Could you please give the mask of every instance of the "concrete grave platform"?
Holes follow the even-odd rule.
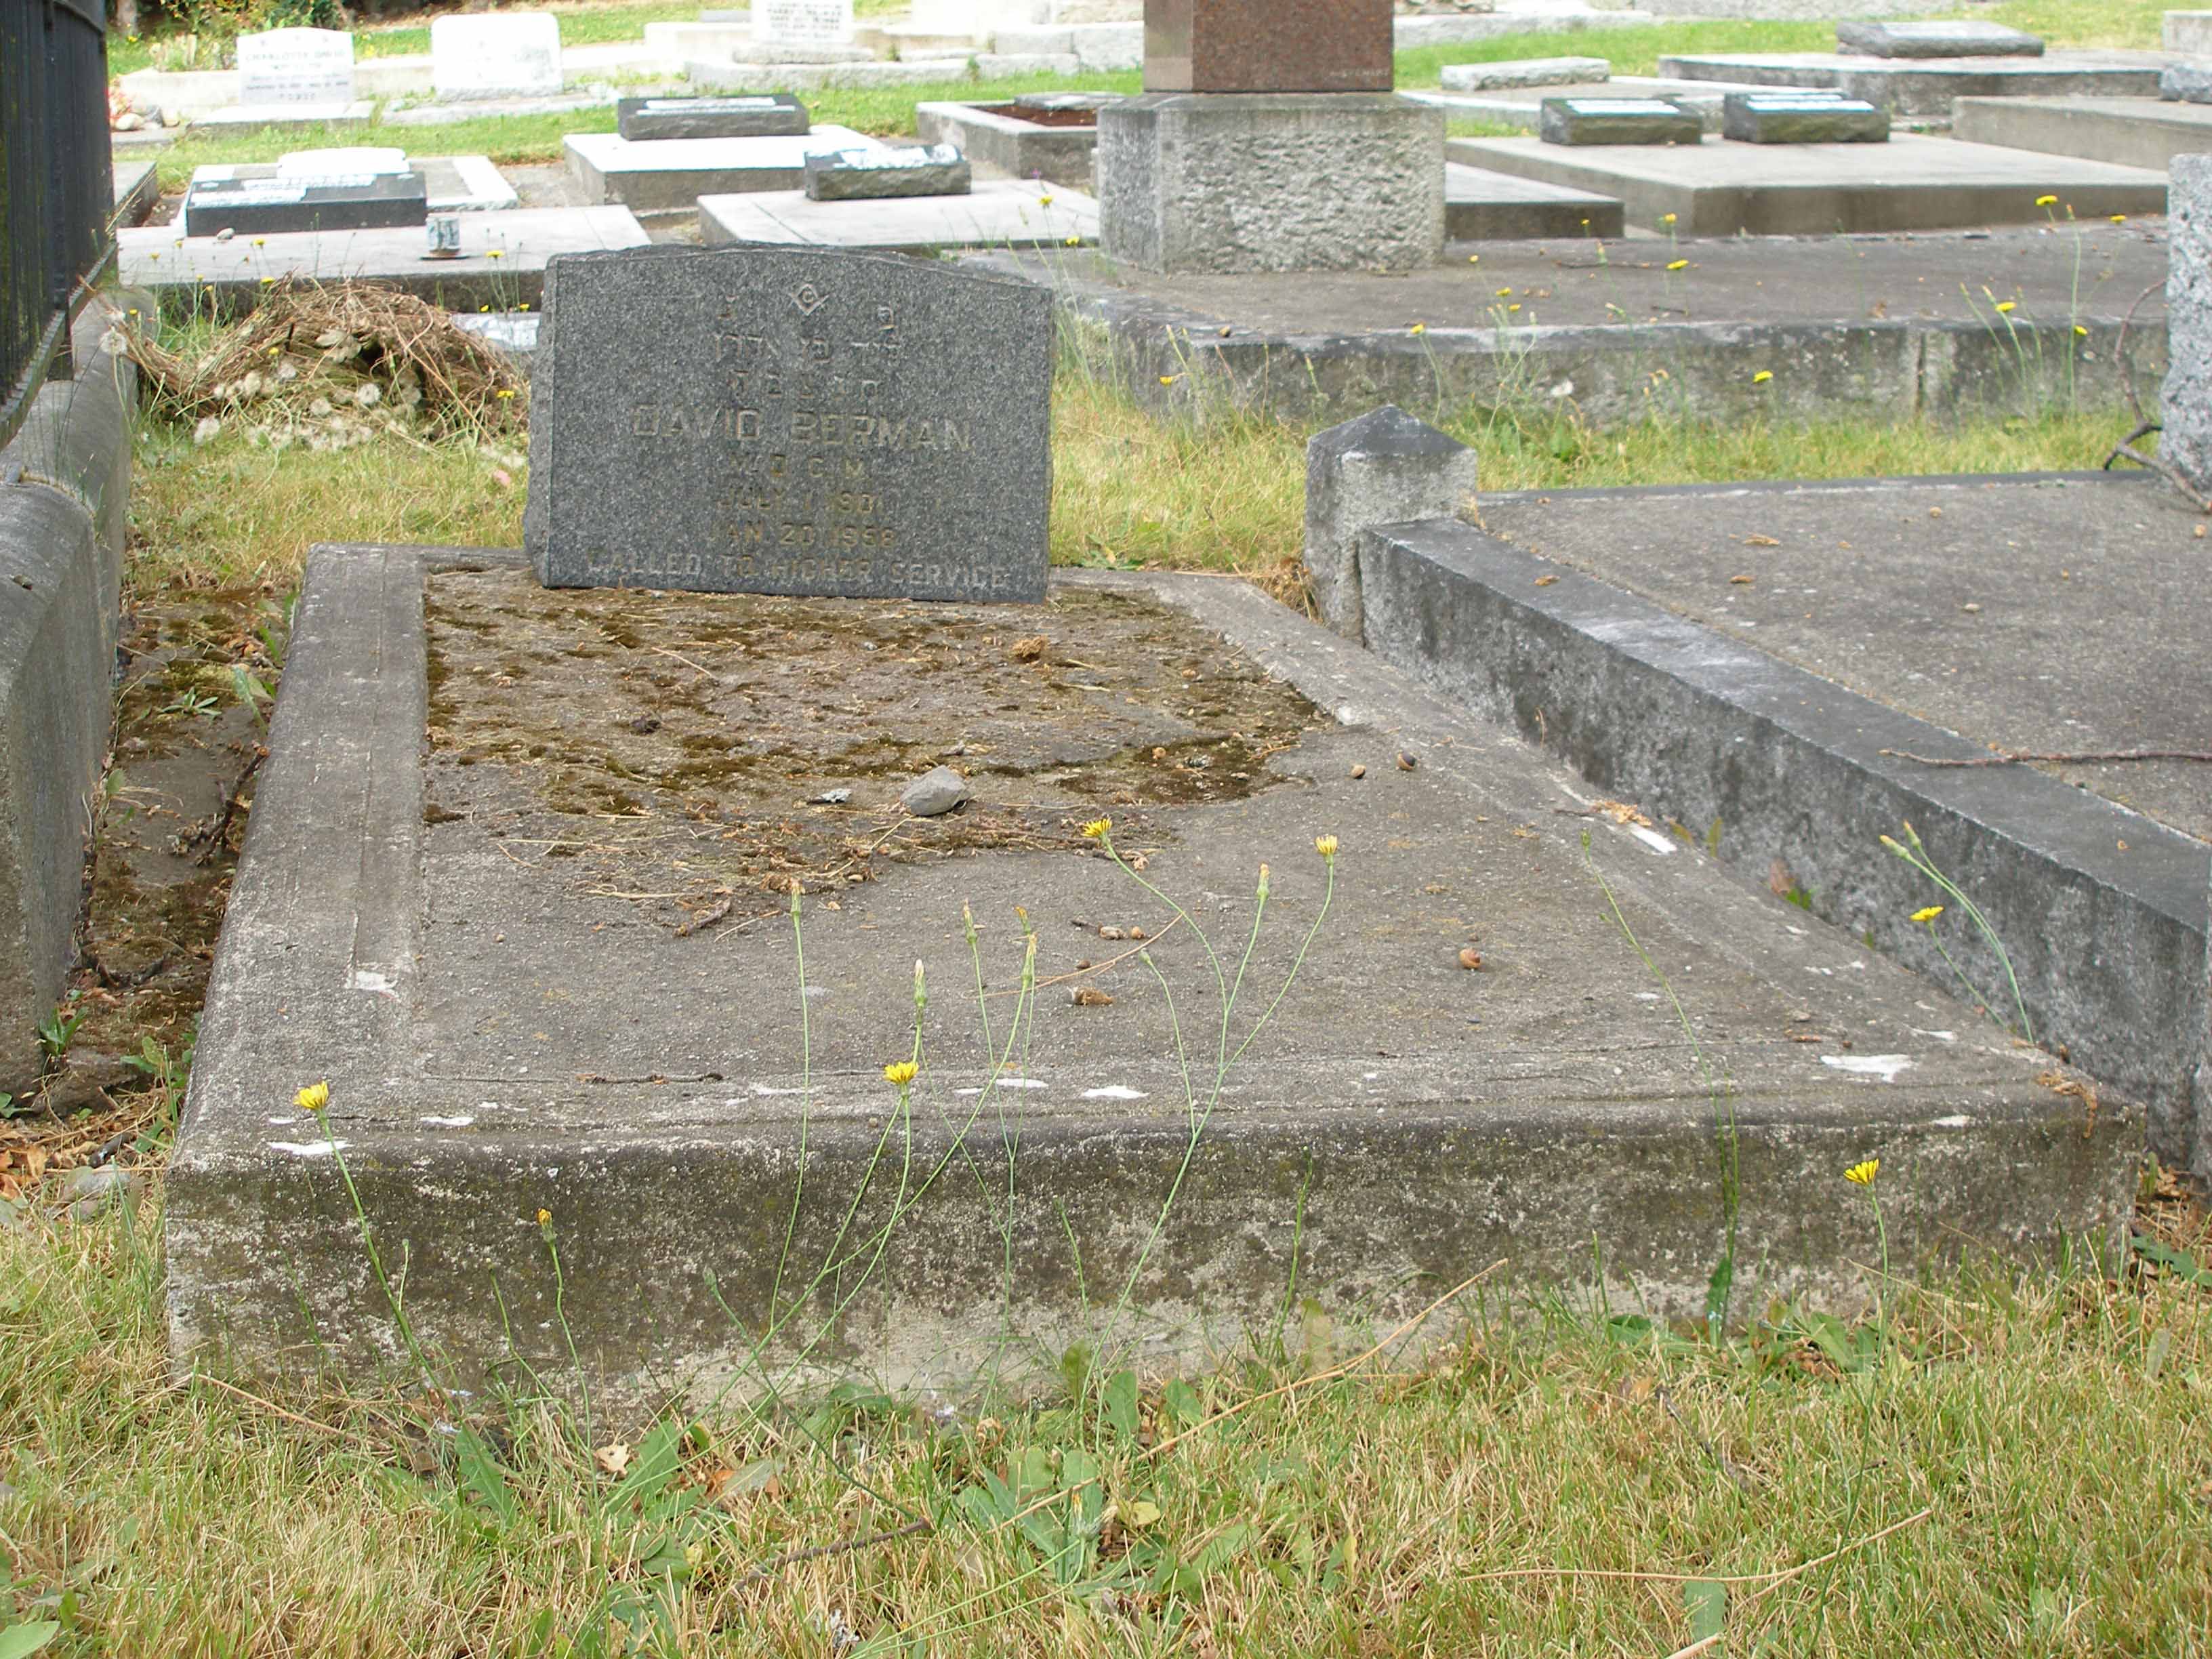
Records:
[[[964,196],[855,203],[811,202],[803,190],[702,197],[699,201],[700,240],[708,246],[732,242],[786,243],[908,253],[1030,245],[1096,244],[1098,229],[1097,204],[1085,194],[1048,184],[1008,179],[984,179]]]
[[[1663,993],[1608,915],[1593,866],[1680,998],[1728,1095],[1741,1152],[1738,1310],[1783,1295],[1856,1299],[1876,1241],[1845,1164],[1881,1155],[1891,1253],[1916,1266],[1972,1245],[2033,1255],[2118,1224],[2132,1194],[2142,1115],[2109,1096],[2093,1116],[2046,1057],[1994,1039],[1941,993],[1775,898],[1748,896],[1662,833],[1579,816],[1589,793],[1517,744],[1239,583],[1171,576],[1062,583],[1042,610],[539,592],[511,562],[435,550],[351,546],[313,554],[268,762],[215,974],[165,1210],[175,1359],[255,1371],[386,1364],[396,1348],[334,1164],[340,1151],[388,1254],[406,1249],[410,1320],[467,1377],[518,1357],[568,1376],[539,1211],[561,1250],[561,1310],[604,1410],[744,1384],[750,1331],[794,1296],[802,1306],[766,1362],[946,1388],[1079,1340],[1132,1340],[1148,1364],[1206,1352],[1275,1316],[1289,1279],[1343,1323],[1385,1323],[1498,1261],[1519,1285],[1586,1285],[1597,1261],[1615,1304],[1694,1317],[1722,1236],[1714,1096]],[[1205,1048],[1213,978],[1192,927],[1239,950],[1263,861],[1272,885],[1245,998],[1273,997],[1322,905],[1321,833],[1340,838],[1333,897],[1300,974],[1213,1106],[1188,1104],[1160,984]],[[890,806],[906,778],[954,755],[975,798],[950,817],[905,820]],[[1038,1000],[1017,1044],[984,1052],[963,917],[973,913],[994,1046],[1014,1037],[1024,933],[1036,928]],[[1098,814],[1193,919],[1179,924],[1079,833]],[[916,960],[927,968],[925,1067],[907,1110],[879,1069],[910,1048]],[[785,885],[807,883],[805,995],[793,969]],[[316,1079],[330,1081],[328,1130],[290,1103]],[[1099,928],[1142,928],[1154,974]],[[1187,1156],[1190,1167],[1150,1254],[1146,1236]],[[817,721],[810,709],[846,706],[898,716]],[[1106,1306],[1135,1269],[1127,1315],[1083,1314]]]
[[[1954,105],[1954,130],[1960,139],[2164,172],[2175,155],[2212,150],[2212,105],[2125,97],[2075,96],[2058,98],[1960,98]]]
[[[926,143],[954,143],[981,172],[1017,179],[1037,179],[1088,190],[1092,178],[1092,158],[1098,141],[1095,109],[1024,110],[1006,102],[923,101],[915,105],[915,133]]]
[[[2118,51],[2048,52],[2039,58],[1972,58],[1942,59],[1887,59],[1829,53],[1662,54],[1657,63],[1661,76],[1692,80],[1718,80],[1771,87],[1829,88],[1887,109],[1896,117],[1936,121],[1948,119],[1953,100],[1964,96],[2075,95],[2156,97],[2162,53]]]
[[[1446,236],[1452,241],[1549,237],[1618,237],[1624,233],[1624,208],[1620,199],[1449,161],[1445,167]]]
[[[1627,145],[1567,148],[1528,138],[1454,139],[1447,146],[1451,160],[1621,198],[1632,224],[1650,227],[1671,213],[1679,234],[1702,236],[1807,234],[1942,229],[2032,222],[2047,218],[2051,210],[2038,198],[2057,195],[2059,215],[2087,219],[2164,212],[2166,181],[2163,172],[1901,133],[1880,148],[1857,144],[1755,145],[1717,142],[1667,146]]]
[[[366,125],[374,112],[374,102],[367,99],[326,104],[232,104],[192,114],[187,125],[193,129],[225,135],[284,129],[316,127],[346,128]]]
[[[1297,418],[1345,417],[1391,401],[1422,412],[1467,400],[1525,404],[1571,398],[1581,417],[1601,427],[1660,413],[1719,421],[1759,414],[1819,420],[1847,411],[1882,419],[2005,414],[2052,398],[2120,396],[2115,353],[2124,317],[2147,288],[2127,343],[2137,394],[2155,409],[2166,366],[2164,222],[1877,236],[1686,240],[1638,236],[1601,249],[1559,242],[1456,244],[1440,264],[1393,278],[1348,273],[1225,276],[1141,273],[1084,252],[970,255],[1049,285],[1070,313],[1103,325],[1137,395],[1160,409],[1200,415],[1234,408]],[[1992,295],[2017,307],[2002,320],[1990,311]]]
[[[807,135],[725,139],[626,140],[610,133],[570,134],[562,142],[569,169],[588,198],[645,212],[689,211],[703,195],[803,188],[807,156],[849,149],[869,150],[883,148],[879,141],[843,126],[823,124]]]
[[[1477,92],[1512,88],[1581,86],[1603,82],[1610,78],[1610,64],[1607,59],[1580,57],[1558,57],[1448,64],[1439,73],[1440,86],[1447,92]]]
[[[1508,494],[1483,498],[1480,530],[1450,523],[1393,531],[1360,552],[1360,592],[1370,645],[1571,761],[1595,787],[1682,825],[1751,884],[1802,891],[1811,911],[1953,982],[1911,912],[1945,897],[1880,844],[1909,819],[2003,939],[2036,1031],[2105,1083],[2148,1106],[2151,1149],[2182,1167],[2212,1150],[2190,1085],[2203,1031],[2208,874],[2212,872],[2212,776],[2185,762],[1947,768],[1910,758],[1985,759],[1987,748],[2066,753],[2151,748],[2212,751],[2212,708],[2174,690],[2212,651],[2199,514],[2149,475],[2087,474]],[[1976,939],[1952,931],[1947,945],[2002,1008],[2003,971]]]
[[[628,208],[600,206],[471,213],[461,218],[461,257],[451,259],[426,258],[427,236],[422,226],[365,231],[272,233],[255,240],[184,237],[172,227],[142,227],[118,233],[119,262],[126,283],[162,294],[210,289],[225,307],[249,307],[268,283],[286,276],[328,281],[349,278],[386,283],[458,309],[504,308],[539,302],[546,260],[557,253],[643,246],[651,240]]]

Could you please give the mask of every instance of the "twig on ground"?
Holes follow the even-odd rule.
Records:
[[[173,1391],[186,1391],[195,1383],[210,1386],[231,1395],[263,1411],[295,1424],[333,1437],[347,1439],[376,1451],[384,1450],[374,1440],[355,1431],[318,1421],[287,1409],[248,1391],[207,1374],[195,1371],[171,1384]]]
[[[2145,288],[2132,302],[2123,319],[2115,348],[2114,358],[2124,394],[2139,425],[2121,445],[2122,449],[2148,432],[2160,429],[2145,413],[2135,386],[2131,366],[2127,353],[2128,337],[2138,308],[2152,294],[2162,292],[2166,285],[2164,277]]]
[[[1559,1567],[1534,1567],[1499,1569],[1473,1575],[1462,1582],[1470,1583],[1521,1578],[1573,1578],[1646,1583],[1704,1583],[1762,1587],[1759,1595],[1806,1572],[1930,1518],[1935,1511],[1931,1505],[1900,1521],[1790,1568],[1754,1574],[1724,1575],[1708,1572],[1668,1572]]]
[[[1907,751],[1882,749],[1881,754],[1932,767],[1954,768],[1979,768],[2027,763],[2079,764],[2166,761],[2212,763],[2212,752],[2179,750],[2152,749],[2055,752],[1999,750],[1988,756],[1960,758],[1934,757]]]
[[[223,805],[210,828],[192,839],[198,843],[194,854],[195,861],[204,866],[211,861],[225,843],[228,829],[235,817],[245,789],[270,753],[266,746],[257,744],[254,752],[226,794]]]
[[[915,1535],[935,1532],[935,1522],[924,1518],[902,1527],[836,1543],[790,1551],[753,1570],[731,1585],[732,1595],[776,1576],[791,1566],[810,1560],[842,1555]]]

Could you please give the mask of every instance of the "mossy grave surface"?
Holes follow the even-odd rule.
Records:
[[[872,879],[902,863],[1007,850],[1088,849],[1082,824],[1109,815],[1125,849],[1173,841],[1172,808],[1239,799],[1285,781],[1267,762],[1328,719],[1302,696],[1184,615],[1141,598],[1076,590],[1040,605],[979,606],[540,587],[525,572],[450,571],[430,578],[426,602],[429,696],[425,821],[477,824],[507,854],[597,898],[622,897],[655,908],[677,927],[775,908],[794,880],[816,894]],[[954,813],[917,819],[898,804],[907,783],[940,763],[965,774],[973,798]]]

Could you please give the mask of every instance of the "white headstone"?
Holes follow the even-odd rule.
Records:
[[[751,11],[752,38],[756,45],[765,47],[831,46],[850,44],[854,35],[853,0],[756,0]]]
[[[431,24],[434,92],[441,100],[556,94],[562,89],[559,30],[556,17],[544,12],[439,16]]]
[[[325,179],[332,176],[403,174],[410,170],[405,153],[401,149],[380,147],[349,147],[289,152],[279,158],[276,175],[282,179]]]
[[[350,33],[297,27],[238,36],[236,46],[240,105],[294,104],[339,105],[353,102],[354,43]]]
[[[1048,26],[1057,21],[1058,0],[915,0],[910,21],[921,32],[988,40],[999,28]]]

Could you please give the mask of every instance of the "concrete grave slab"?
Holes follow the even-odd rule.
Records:
[[[639,212],[690,211],[701,195],[802,188],[807,157],[849,149],[866,151],[883,148],[879,141],[841,125],[823,125],[806,135],[748,138],[629,141],[610,133],[570,134],[562,142],[570,172],[589,199],[620,203]]]
[[[806,106],[790,93],[775,93],[742,97],[702,98],[624,98],[618,105],[617,135],[627,141],[801,136],[809,131],[811,124]]]
[[[861,208],[810,201],[804,191],[767,191],[699,198],[701,241],[708,246],[731,242],[804,245],[902,253],[931,253],[956,249],[1096,244],[1098,230],[1097,204],[1092,198],[1066,187],[1015,179],[983,179],[963,196],[875,202]]]
[[[254,181],[271,184],[315,176],[326,166],[337,167],[343,164],[322,159],[355,155],[398,157],[397,173],[412,173],[422,179],[428,212],[492,211],[517,207],[519,196],[495,165],[484,156],[422,157],[409,161],[399,150],[296,152],[276,163],[208,164],[195,170],[194,179]],[[380,169],[366,162],[360,170],[365,175]]]
[[[1954,125],[1958,137],[1972,142],[2162,171],[2176,155],[2212,149],[2212,105],[2142,99],[2077,97],[2043,99],[1960,99],[1954,105]]]
[[[2168,263],[2163,224],[2127,223],[1908,235],[1626,241],[1595,252],[1585,243],[1462,243],[1438,265],[1385,279],[1357,273],[1214,275],[1138,273],[1076,251],[967,256],[1048,285],[1071,314],[1106,329],[1139,398],[1163,410],[1200,417],[1231,409],[1297,419],[1344,418],[1389,401],[1421,412],[1470,399],[1483,405],[1572,399],[1580,417],[1600,428],[1663,411],[1671,418],[1723,421],[1758,414],[1820,420],[1848,409],[1877,419],[1978,417],[2082,395],[2118,396],[2116,351],[2127,313],[2148,288],[2127,332],[2127,370],[2147,407],[2155,407],[2166,365],[2162,283]],[[1984,289],[2017,305],[2000,324]]]
[[[1092,175],[1092,157],[1097,143],[1097,105],[1026,110],[1015,104],[930,100],[916,104],[915,132],[924,143],[956,145],[985,176],[1044,180],[1088,190]]]
[[[2142,749],[2212,750],[2212,708],[2172,694],[2178,667],[2212,653],[2198,515],[2159,479],[2094,473],[2039,477],[1918,479],[1485,495],[1482,532],[1439,525],[1364,543],[1358,571],[1369,643],[1571,760],[1596,787],[1686,826],[1750,883],[1801,890],[1812,910],[1948,981],[1949,972],[1910,914],[1946,898],[1880,844],[1909,819],[2004,941],[2035,1029],[2101,1080],[2149,1107],[2152,1150],[2184,1165],[2199,1151],[2188,1077],[2203,1022],[2206,881],[2212,862],[2212,777],[2183,763],[1946,768],[1910,758],[1987,760],[1988,748],[2060,753]],[[2002,1012],[2003,972],[1979,943],[1952,935],[1946,944]]]
[[[688,59],[684,66],[684,81],[696,92],[750,93],[765,88],[803,90],[815,88],[867,89],[913,86],[938,86],[971,80],[969,59],[954,58],[878,61],[766,63],[755,59],[736,61]]]
[[[161,198],[156,162],[142,161],[117,161],[112,165],[114,222],[119,228],[142,225]]]
[[[1839,20],[1835,27],[1838,48],[1841,52],[1895,59],[1942,59],[1982,57],[2041,57],[2045,44],[2035,35],[1983,20],[1968,19],[1900,21],[1878,19]]]
[[[1662,76],[1693,80],[1717,80],[1761,85],[1832,88],[1887,109],[1895,117],[1934,122],[1948,120],[1953,100],[1964,96],[2073,95],[2154,97],[2164,54],[2118,51],[2050,52],[2039,58],[1886,59],[1819,53],[1662,54],[1657,65]]]
[[[1611,74],[1610,62],[1605,58],[1565,57],[1446,64],[1439,73],[1441,88],[1447,92],[1467,92],[1532,87],[1586,86],[1607,82]]]
[[[560,252],[644,246],[651,239],[626,208],[605,207],[528,209],[467,214],[461,220],[461,256],[444,260],[426,258],[426,234],[420,226],[365,231],[272,233],[248,245],[180,235],[171,227],[143,227],[118,233],[120,264],[126,283],[159,292],[208,290],[224,308],[249,308],[266,285],[286,275],[330,281],[349,278],[386,283],[459,309],[505,309],[519,303],[538,304],[546,259]]]
[[[1654,77],[1614,76],[1607,81],[1553,87],[1502,88],[1483,92],[1460,93],[1409,90],[1400,95],[1441,107],[1449,115],[1516,124],[1532,132],[1538,125],[1542,100],[1552,96],[1576,98],[1656,97],[1697,115],[1707,133],[1721,131],[1725,97],[1729,92],[1759,89],[1723,82],[1702,82]]]
[[[381,120],[386,126],[431,127],[458,125],[493,117],[520,117],[568,114],[617,107],[623,95],[612,88],[599,86],[547,96],[494,97],[450,103],[425,103],[386,111]]]
[[[228,134],[283,129],[344,128],[367,125],[374,112],[374,104],[367,99],[322,105],[299,104],[228,105],[191,116],[190,128]]]
[[[1736,1307],[1862,1295],[1872,1222],[1840,1169],[1880,1154],[1892,1255],[1917,1265],[1974,1246],[2035,1255],[2118,1225],[2133,1193],[2142,1115],[2111,1096],[2098,1111],[2036,1079],[2052,1062],[1996,1039],[1929,985],[1642,827],[1563,817],[1589,793],[1517,745],[1242,584],[1174,576],[1065,583],[1045,611],[538,591],[511,564],[381,545],[317,550],[212,986],[164,1210],[174,1361],[271,1372],[312,1362],[373,1375],[395,1357],[394,1330],[364,1270],[338,1153],[380,1238],[409,1243],[409,1319],[471,1387],[514,1358],[566,1377],[570,1331],[604,1412],[745,1385],[748,1331],[766,1323],[795,1189],[796,1337],[763,1357],[772,1368],[959,1389],[994,1362],[1126,1336],[1154,1364],[1206,1352],[1277,1316],[1293,1252],[1328,1266],[1300,1284],[1340,1323],[1382,1327],[1494,1261],[1517,1285],[1604,1287],[1662,1318],[1697,1317],[1723,1231],[1712,1093],[1672,1009],[1597,897],[1593,866],[1670,980],[1729,1093],[1742,1176]],[[1187,1032],[1206,1018],[1213,981],[1195,939],[1081,836],[1102,811],[1209,935],[1242,936],[1263,860],[1273,888],[1249,978],[1273,993],[1323,902],[1318,833],[1339,837],[1330,911],[1252,1057],[1210,1109],[1187,1104],[1159,985],[1097,930],[1140,926]],[[1011,1030],[1024,943],[1014,903],[1036,929],[1041,994],[1018,1071],[995,1071],[977,1039],[963,916],[975,917],[994,1039]],[[787,900],[748,874],[782,857],[834,884],[840,908],[805,903],[811,1066],[801,1073]],[[943,818],[901,819],[896,789],[963,742],[972,800]],[[884,1243],[879,1270],[827,1296],[811,1274],[853,1224]],[[927,969],[927,1065],[907,1107],[881,1074],[912,1042],[915,962]],[[878,726],[805,717],[842,702],[900,712],[887,769]],[[1085,1319],[1073,1252],[1090,1285],[1133,1284],[1127,1316]],[[726,745],[746,742],[675,788],[692,737]],[[291,1105],[301,1080],[328,1079],[326,1121]],[[630,800],[618,845],[592,816],[615,793]],[[885,1134],[913,1179],[867,1177]],[[678,939],[726,889],[740,913]],[[1190,1170],[1144,1263],[1150,1227],[1186,1158]],[[561,1320],[537,1214],[561,1245]],[[997,1268],[1010,1247],[1024,1264],[1007,1299]],[[804,806],[830,783],[854,790],[847,806]],[[562,754],[561,772],[524,758],[534,740]]]
[[[1617,237],[1623,234],[1624,210],[1620,199],[1542,183],[1449,161],[1445,167],[1446,236],[1450,241],[1547,237]]]
[[[185,194],[181,222],[187,238],[211,238],[228,231],[241,234],[339,232],[422,224],[428,210],[425,186],[420,176],[406,172],[283,177],[272,171],[270,176],[257,179],[194,177]]]
[[[2051,196],[2080,219],[2162,213],[2165,202],[2165,176],[2146,169],[1903,133],[1882,146],[1686,144],[1571,149],[1528,138],[1458,139],[1449,143],[1449,156],[1469,164],[1621,198],[1632,223],[1652,226],[1671,213],[1679,234],[1704,236],[1873,233],[2015,224],[2045,219],[2049,210],[2038,198]]]

